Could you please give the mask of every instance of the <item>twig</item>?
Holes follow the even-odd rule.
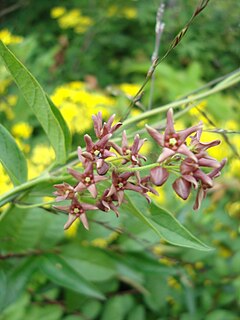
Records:
[[[161,3],[157,11],[156,20],[155,35],[156,33],[155,40],[155,47],[151,58],[152,64],[152,65],[149,70],[151,70],[152,67],[158,59],[161,38],[165,25],[162,21],[162,19],[164,11],[165,6],[164,3]],[[152,72],[150,89],[150,93],[148,109],[150,110],[152,108],[154,89],[155,75],[153,70]]]
[[[60,251],[59,249],[49,250],[40,250],[35,249],[27,252],[19,253],[14,253],[0,254],[0,260],[4,260],[14,258],[22,258],[30,256],[37,256],[42,255],[48,253],[56,253],[56,254],[60,253]]]
[[[231,149],[234,155],[235,154],[240,160],[240,156],[236,148],[230,141],[224,130],[218,130],[219,131],[217,133],[221,134],[223,138],[228,145]],[[210,125],[216,128],[217,128],[216,124],[212,121],[204,111],[197,107],[196,108],[201,115],[205,118]]]
[[[122,119],[121,121],[124,121],[128,116],[131,110],[135,103],[135,101],[137,101],[140,99],[137,97],[141,96],[144,89],[147,84],[150,80],[156,68],[170,53],[181,41],[184,36],[196,17],[203,11],[209,2],[211,0],[201,0],[195,10],[192,16],[181,31],[177,34],[171,43],[167,51],[160,60],[156,59],[149,69],[145,80],[140,88],[136,94],[133,98],[127,110],[125,115]]]
[[[22,7],[23,6],[29,5],[27,4],[30,2],[26,1],[21,1],[19,2],[14,4],[2,10],[1,10],[0,14],[0,18]]]
[[[130,232],[125,230],[126,229],[121,228],[117,228],[113,227],[106,223],[105,222],[94,219],[89,220],[100,225],[110,230],[118,233],[119,234],[124,234],[128,236],[128,237],[142,245],[147,245],[149,246],[145,247],[146,250],[150,250],[150,248],[154,245],[147,240],[145,239],[140,239],[135,236],[135,235]]]

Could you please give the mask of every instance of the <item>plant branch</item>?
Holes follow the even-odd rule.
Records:
[[[229,81],[224,80],[224,83],[220,83],[216,86],[202,93],[196,94],[198,95],[193,95],[187,98],[186,98],[172,102],[165,105],[146,112],[135,117],[126,120],[121,128],[122,129],[132,124],[148,118],[160,113],[165,112],[170,108],[175,108],[185,104],[188,104],[197,100],[200,100],[208,96],[218,92],[226,89],[240,82],[240,71],[238,71],[235,77]]]
[[[164,3],[161,3],[157,11],[156,19],[155,36],[155,46],[151,59],[152,63],[152,67],[155,63],[155,60],[156,62],[159,58],[159,53],[161,37],[164,29],[165,25],[162,21],[162,17],[164,12]],[[152,72],[150,89],[150,93],[148,109],[150,110],[152,107],[154,90],[155,76],[154,72]]]
[[[168,49],[164,55],[160,60],[158,59],[154,60],[147,73],[146,79],[145,80],[140,88],[136,94],[133,98],[129,106],[125,116],[124,116],[122,120],[125,120],[128,116],[132,108],[142,95],[145,87],[150,80],[156,68],[170,53],[181,41],[184,36],[196,17],[203,11],[209,2],[211,0],[201,0],[199,3],[190,19],[183,28],[175,37],[171,43]]]

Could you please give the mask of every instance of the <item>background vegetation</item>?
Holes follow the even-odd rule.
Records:
[[[96,319],[159,320],[172,319],[237,320],[239,315],[240,283],[239,220],[240,216],[239,185],[240,172],[239,101],[239,85],[199,101],[197,106],[175,122],[179,129],[202,120],[205,126],[204,136],[205,141],[221,138],[223,142],[220,148],[213,148],[212,155],[219,159],[228,157],[228,164],[213,191],[204,202],[200,212],[192,212],[193,197],[186,203],[170,193],[171,182],[160,190],[159,204],[167,208],[200,239],[215,249],[207,252],[173,246],[158,238],[123,208],[119,220],[110,214],[92,215],[90,232],[85,231],[81,225],[75,225],[67,232],[62,232],[65,216],[51,213],[51,205],[35,208],[16,207],[9,212],[7,207],[1,208],[0,223],[0,320],[38,319],[55,320]],[[54,1],[3,1],[0,5],[0,39],[7,45],[35,76],[60,110],[72,132],[74,148],[83,144],[83,134],[92,132],[91,115],[101,110],[105,118],[115,112],[119,119],[125,114],[130,100],[139,89],[144,80],[149,67],[155,39],[155,22],[159,1],[114,1],[110,0]],[[206,8],[196,19],[179,45],[158,67],[155,74],[154,108],[190,95],[193,91],[211,81],[239,68],[240,43],[239,38],[239,1],[234,0],[224,1],[211,1]],[[1,62],[0,67],[0,120],[15,138],[28,159],[29,179],[37,176],[54,160],[54,152],[47,143],[42,129],[14,84],[12,79]],[[165,26],[161,41],[160,56],[165,53],[173,38],[189,19],[198,1],[167,0],[163,18]],[[53,187],[43,183],[33,189],[30,202],[41,203],[52,202]],[[0,166],[0,194],[4,193],[13,187],[5,171]],[[141,101],[143,106],[148,106],[149,92],[147,87]],[[149,141],[146,148],[150,158],[155,156],[154,147]],[[135,105],[129,117],[140,114],[142,110]],[[164,117],[159,115],[152,122],[161,121]]]

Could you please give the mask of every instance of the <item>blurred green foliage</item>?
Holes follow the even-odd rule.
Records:
[[[176,217],[196,235],[215,249],[207,253],[174,247],[163,241],[159,242],[155,234],[123,210],[119,219],[107,214],[99,216],[93,213],[90,234],[80,226],[69,235],[64,234],[62,227],[65,217],[40,208],[24,209],[10,207],[5,214],[1,214],[0,297],[0,320],[20,320],[24,319],[69,320],[81,319],[152,320],[235,320],[239,319],[240,284],[239,223],[240,214],[239,191],[239,161],[226,143],[218,157],[228,156],[231,161],[225,178],[219,181],[215,192],[207,198],[200,213],[192,213],[192,199],[187,203],[180,202],[170,193],[171,185],[167,185],[162,192],[162,204],[174,212]],[[24,37],[24,42],[11,46],[18,56],[29,68],[50,94],[62,84],[80,80],[88,83],[87,76],[92,74],[98,83],[94,89],[124,83],[142,83],[149,66],[154,43],[155,16],[159,1],[120,1],[104,0],[38,1],[29,0],[21,3],[19,8],[1,16],[1,29],[8,28],[12,33]],[[160,105],[184,96],[205,83],[239,67],[240,42],[237,38],[239,33],[239,1],[233,0],[212,1],[192,25],[183,41],[159,67],[156,72],[154,105]],[[32,114],[27,109],[23,98],[19,97],[13,108],[0,108],[1,121],[11,130],[20,120],[28,123],[33,131],[20,141],[26,153],[31,152],[32,167],[38,174],[53,158],[48,148],[41,147],[35,155],[33,148],[44,140],[42,131]],[[208,116],[215,122],[217,128],[239,130],[239,93],[235,90],[226,94],[219,94],[208,99],[206,108]],[[197,1],[168,0],[164,15],[165,28],[161,44],[160,56],[164,54],[173,38],[191,16]],[[84,33],[78,33],[72,28],[62,29],[57,20],[51,17],[51,9],[62,5],[66,10],[81,9],[82,15],[92,18],[93,22]],[[36,188],[27,200],[41,202],[44,196],[51,195],[52,188],[43,184]],[[1,102],[11,104],[11,95],[16,94],[16,89],[8,85]],[[117,96],[114,112],[129,103],[125,96]],[[196,112],[186,116],[183,120],[185,124],[202,118],[202,114]],[[0,5],[2,11],[15,5],[17,1],[5,0]],[[229,137],[235,147],[239,149],[239,135],[233,134]],[[76,146],[82,143],[81,132],[74,132],[74,142]],[[1,80],[8,80],[6,73],[1,68]],[[149,92],[145,93],[143,103],[148,102]],[[209,129],[215,128],[203,117]],[[150,147],[150,157],[155,153]],[[1,171],[1,183],[5,177]]]

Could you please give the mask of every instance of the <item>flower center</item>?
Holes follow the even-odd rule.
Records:
[[[90,177],[86,177],[85,180],[86,183],[90,183],[91,182],[91,178]]]
[[[80,210],[78,208],[74,208],[73,212],[76,214],[80,212]]]
[[[97,156],[101,153],[100,152],[99,150],[95,150],[94,153],[95,156]]]
[[[175,146],[177,143],[177,139],[173,137],[174,138],[170,138],[169,140],[169,144],[172,146]]]

